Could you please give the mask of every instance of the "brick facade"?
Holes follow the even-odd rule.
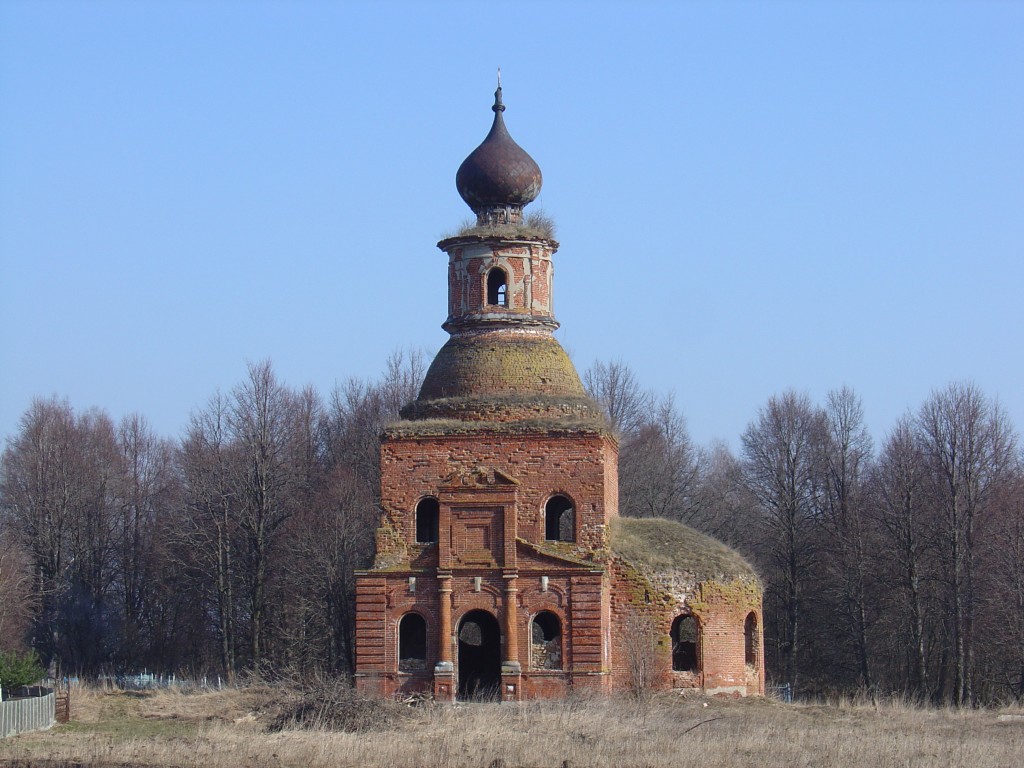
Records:
[[[560,697],[573,690],[613,691],[634,685],[642,668],[646,684],[736,695],[763,694],[761,587],[749,567],[723,546],[672,522],[618,521],[618,444],[595,404],[587,398],[573,365],[553,336],[552,259],[558,243],[523,232],[478,229],[438,244],[449,256],[448,316],[444,326],[452,337],[432,363],[417,399],[383,435],[381,450],[381,520],[373,569],[356,574],[356,684],[361,690],[387,696],[421,692],[445,700],[483,695],[507,700]],[[504,130],[499,88],[492,131],[459,171],[459,190],[485,226],[500,211],[504,222],[522,221],[521,208],[540,191],[540,171]],[[664,545],[667,531],[681,557],[662,562],[643,557]],[[510,177],[505,168],[528,169]],[[715,552],[706,562],[696,552]]]

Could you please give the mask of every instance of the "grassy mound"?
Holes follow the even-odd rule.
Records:
[[[715,539],[678,522],[659,518],[616,518],[611,521],[610,540],[613,551],[634,566],[655,571],[673,571],[691,574],[699,581],[714,579],[724,581],[740,578],[757,579],[757,574],[752,567],[739,553]]]

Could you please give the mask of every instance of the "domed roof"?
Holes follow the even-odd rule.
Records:
[[[484,140],[463,162],[457,172],[456,183],[459,193],[466,203],[477,213],[488,208],[506,206],[522,207],[535,199],[541,190],[542,176],[538,164],[510,136],[505,126],[502,114],[505,109],[501,97],[500,83],[495,93],[494,120],[490,131]]]
[[[660,518],[633,518],[617,517],[610,522],[610,544],[613,551],[627,562],[651,576],[669,577],[673,574],[685,574],[695,581],[744,579],[760,583],[756,571],[739,553],[717,540],[679,522]]]
[[[425,377],[419,396],[420,401],[441,398],[536,394],[558,396],[585,397],[585,392],[575,369],[565,351],[553,337],[542,335],[509,335],[497,332],[466,337],[453,336],[437,354]]]

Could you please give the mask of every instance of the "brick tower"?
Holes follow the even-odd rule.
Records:
[[[761,590],[755,574],[734,551],[675,522],[618,519],[617,441],[598,406],[587,397],[575,368],[554,336],[552,257],[559,245],[543,227],[530,227],[522,208],[536,198],[542,183],[540,168],[507,132],[499,82],[490,133],[458,168],[457,190],[476,215],[476,224],[437,244],[448,256],[448,339],[431,364],[418,397],[383,434],[381,450],[381,519],[373,568],[357,574],[356,683],[361,690],[387,695],[419,691],[439,699],[559,697],[574,689],[608,690],[635,682],[638,653],[649,655],[655,671],[650,684],[747,693],[763,692],[760,622]]]

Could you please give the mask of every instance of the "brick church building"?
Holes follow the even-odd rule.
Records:
[[[529,226],[522,209],[539,195],[542,179],[538,165],[508,134],[499,84],[490,133],[458,168],[457,190],[476,215],[477,224],[437,244],[448,255],[448,315],[443,327],[451,336],[430,365],[418,397],[383,434],[381,450],[381,518],[373,567],[356,575],[356,684],[361,691],[387,695],[424,692],[440,700],[479,698],[519,699],[561,697],[573,690],[614,691],[642,684],[745,696],[764,693],[760,581],[749,565],[728,547],[681,524],[667,520],[618,517],[618,441],[598,406],[587,396],[574,365],[553,335],[553,256],[559,246],[544,229]]]

